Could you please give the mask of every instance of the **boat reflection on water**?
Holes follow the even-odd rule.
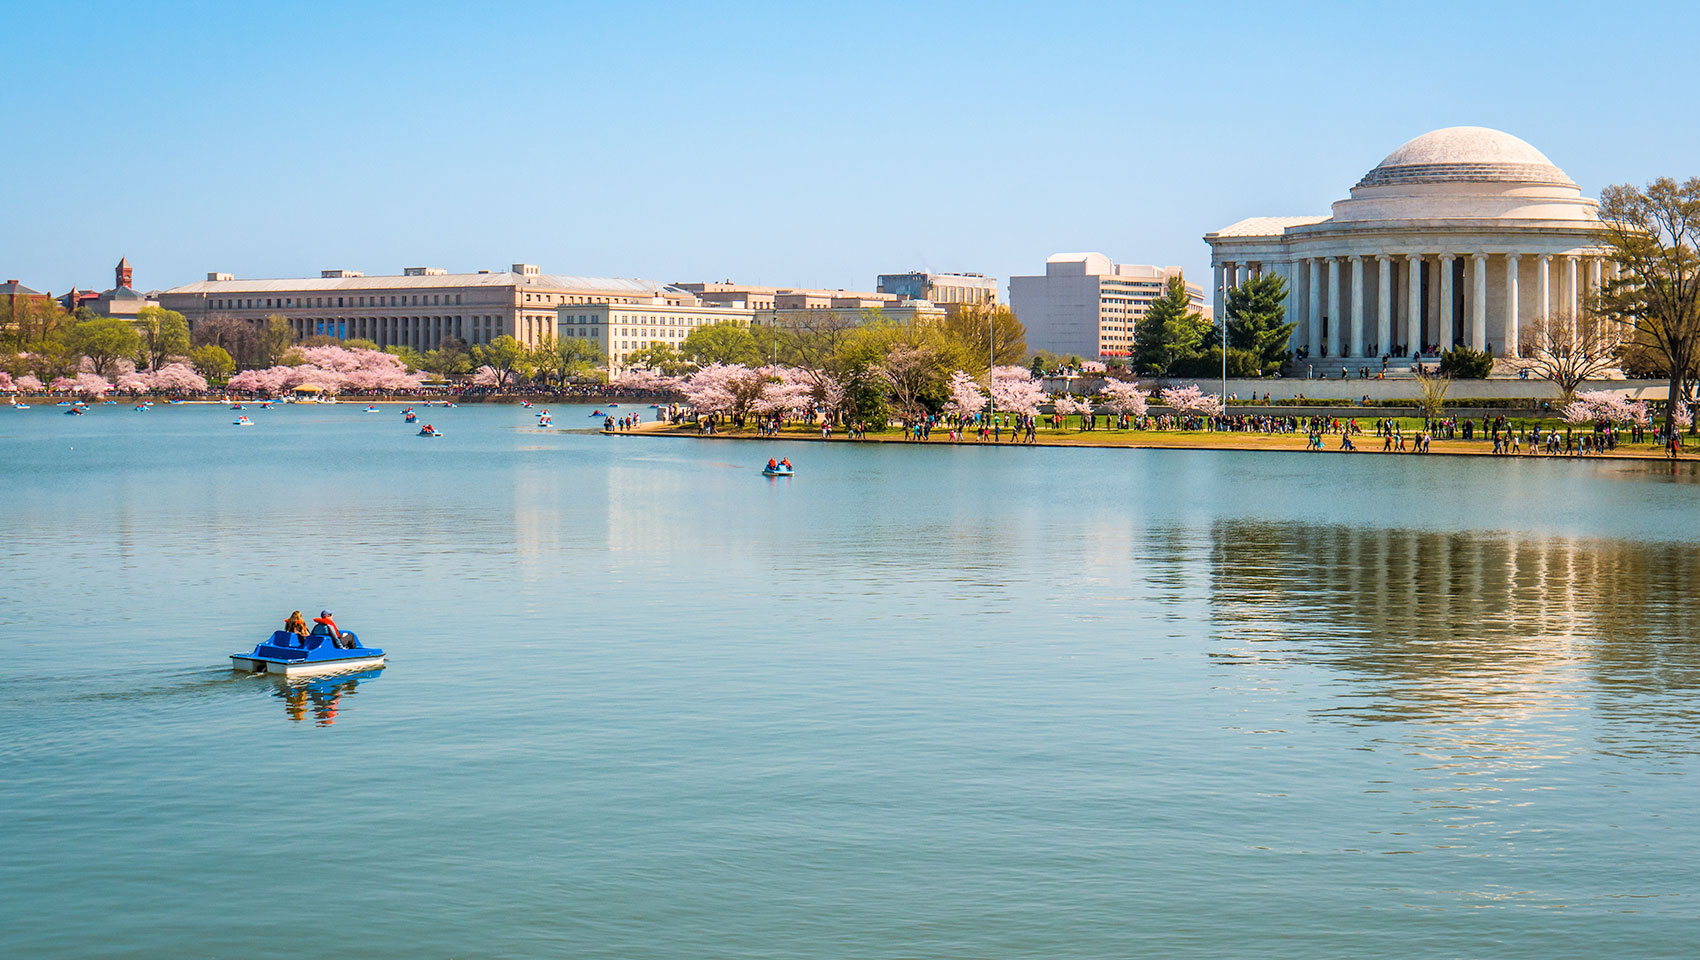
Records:
[[[284,701],[286,715],[291,721],[300,722],[307,719],[310,711],[315,726],[329,726],[334,724],[344,707],[343,699],[356,693],[362,682],[369,683],[381,676],[382,668],[354,673],[303,679],[287,680],[280,677],[273,681],[273,695]]]

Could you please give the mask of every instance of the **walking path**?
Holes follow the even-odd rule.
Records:
[[[920,446],[943,445],[1021,447],[1073,447],[1103,449],[1174,449],[1383,454],[1381,438],[1373,434],[1354,435],[1357,451],[1339,450],[1339,434],[1325,434],[1323,451],[1308,451],[1306,434],[1264,434],[1227,431],[1071,431],[1041,430],[1033,444],[1011,442],[1008,430],[1002,443],[977,440],[972,434],[959,441],[949,440],[948,431],[938,430],[929,441],[916,441],[897,434],[877,434],[853,441],[836,432],[830,440],[823,440],[817,429],[766,435],[750,429],[720,429],[709,435],[699,434],[695,424],[674,425],[663,422],[646,422],[631,430],[603,430],[607,435],[670,437],[709,440],[726,440],[884,443]],[[1648,445],[1634,447],[1622,446],[1612,451],[1577,456],[1529,452],[1526,446],[1518,453],[1493,455],[1491,440],[1432,440],[1427,455],[1478,456],[1523,459],[1572,459],[1642,461],[1669,461],[1662,448]],[[1410,455],[1411,435],[1406,435],[1407,450],[1386,452],[1395,455]],[[1682,459],[1693,460],[1691,453]]]

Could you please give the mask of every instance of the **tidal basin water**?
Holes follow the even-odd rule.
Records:
[[[397,414],[344,405],[245,410],[258,425],[237,429],[225,408],[0,409],[0,949],[4,957],[822,957],[1692,957],[1700,940],[1700,677],[1700,480],[1689,466],[1336,455],[746,443],[597,436],[586,408],[555,408],[556,431],[515,406],[420,410],[446,437],[418,439]],[[324,609],[392,657],[380,675],[292,687],[230,672],[227,657],[275,630],[290,611]],[[796,479],[765,480],[756,469],[771,454],[794,459]]]

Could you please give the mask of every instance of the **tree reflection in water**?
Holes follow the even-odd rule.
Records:
[[[1211,526],[1208,545],[1213,630],[1221,662],[1277,668],[1307,664],[1323,667],[1346,682],[1336,701],[1317,711],[1320,716],[1367,724],[1390,721],[1470,725],[1505,750],[1541,749],[1530,740],[1561,739],[1573,748],[1585,722],[1599,750],[1611,753],[1692,754],[1700,747],[1700,647],[1688,612],[1700,583],[1700,548],[1689,544],[1570,539],[1487,532],[1458,533],[1224,520]],[[1561,729],[1526,721],[1570,711],[1584,712]]]

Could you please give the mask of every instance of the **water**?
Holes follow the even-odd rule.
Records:
[[[0,410],[0,955],[26,957],[951,957],[1690,957],[1700,930],[1700,842],[1691,820],[1700,766],[1700,660],[1691,605],[1700,585],[1700,487],[1691,468],[1660,465],[1137,451],[749,444],[538,431],[517,407],[420,411],[448,436],[424,441],[386,412],[343,405],[248,411],[260,424],[238,430],[228,409],[102,407],[85,417]],[[288,611],[326,608],[393,658],[379,676],[292,688],[230,673],[226,657],[279,626]],[[798,462],[796,480],[765,480],[755,469],[773,452]],[[555,408],[557,427],[591,426],[587,408]]]

